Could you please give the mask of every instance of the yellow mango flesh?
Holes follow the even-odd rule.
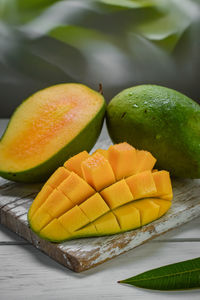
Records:
[[[62,225],[67,231],[72,232],[76,231],[90,222],[86,215],[83,212],[80,208],[80,207],[76,205],[72,209],[68,211],[59,218],[59,220]]]
[[[48,197],[41,207],[46,211],[53,217],[58,217],[73,207],[73,204],[71,200],[67,197],[60,191],[56,189],[48,196]]]
[[[124,143],[113,145],[109,147],[108,152],[108,157],[116,178],[116,180],[119,180],[125,177],[127,177],[135,173],[136,161],[136,149],[132,147],[132,146],[125,142]]]
[[[83,211],[90,221],[91,222],[93,221],[110,210],[109,206],[106,203],[100,195],[101,194],[97,193],[95,194],[85,201],[80,205],[81,210]]]
[[[111,209],[113,209],[117,207],[127,203],[133,200],[133,196],[125,180],[123,179],[113,184],[100,192],[101,196],[105,199],[106,203],[108,204]]]
[[[86,182],[83,179],[73,172],[71,172],[70,176],[59,185],[58,189],[64,193],[74,204],[79,204],[95,193],[94,189]]]
[[[141,225],[145,225],[157,219],[159,215],[159,212],[160,206],[153,201],[148,199],[142,199],[144,200],[137,201],[133,203],[133,206],[137,208],[140,212],[141,220]]]
[[[118,222],[115,216],[112,212],[110,212],[102,216],[98,219],[94,221],[94,224],[97,230],[97,231],[100,235],[103,234],[113,234],[117,232],[120,232],[120,227]]]
[[[170,179],[169,172],[165,171],[158,171],[153,173],[152,172],[153,179],[155,183],[157,191],[156,196],[159,197],[164,197],[164,199],[168,200],[172,200],[173,195],[172,190],[171,180]]]
[[[63,226],[61,224],[58,219],[53,219],[49,224],[40,231],[40,234],[39,232],[40,237],[45,238],[51,241],[58,242],[65,240],[66,240],[66,238],[71,236],[71,234],[65,230]]]
[[[98,149],[92,154],[98,153],[102,155],[108,160],[108,150],[102,149]]]
[[[83,172],[82,174],[81,164],[85,159],[89,157],[89,155],[87,151],[83,151],[81,152],[67,160],[64,164],[64,167],[70,171],[72,171],[79,175],[79,176],[83,178]]]
[[[125,231],[137,228],[141,226],[140,215],[140,211],[135,207],[134,207],[132,203],[125,205],[114,210],[113,211],[114,215],[116,216],[122,231]]]
[[[148,170],[152,170],[156,162],[156,160],[152,155],[150,152],[142,150],[137,150],[136,159],[137,162],[136,173],[139,173]]]
[[[133,175],[127,178],[126,181],[132,193],[135,200],[150,196],[153,194],[156,194],[157,190],[156,191],[156,186],[154,181],[153,178],[151,171],[145,171],[138,174]]]
[[[45,202],[48,197],[53,191],[53,189],[47,184],[45,184],[41,191],[38,194],[31,206],[28,213],[28,218],[31,219],[38,208]]]
[[[32,229],[42,238],[55,242],[60,242],[65,240],[86,237],[114,234],[134,229],[147,224],[157,219],[167,212],[171,205],[172,193],[172,188],[169,173],[165,171],[152,170],[156,161],[150,153],[146,151],[139,151],[130,146],[126,142],[121,144],[112,146],[108,150],[104,150],[107,154],[103,156],[101,151],[97,151],[91,155],[84,151],[71,158],[51,176],[34,201],[29,211],[29,223]],[[134,168],[131,169],[133,174],[129,175],[130,169],[128,165],[125,161],[126,156],[134,161]],[[115,167],[111,166],[111,161],[116,163]]]
[[[45,185],[49,185],[50,186],[54,189],[58,187],[61,183],[63,181],[70,175],[70,173],[67,169],[63,167],[59,167],[47,181]]]
[[[85,180],[97,191],[99,191],[107,186],[108,186],[115,182],[115,178],[111,165],[110,165],[108,160],[102,155],[98,153],[95,153],[90,157],[84,161],[83,161],[82,165],[82,169]]]

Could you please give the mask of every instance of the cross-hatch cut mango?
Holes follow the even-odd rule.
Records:
[[[59,167],[48,180],[33,202],[29,210],[28,216],[29,224],[33,231],[43,238],[50,241],[57,242],[83,237],[98,236],[114,234],[134,229],[149,223],[159,218],[168,211],[171,205],[171,201],[173,196],[171,183],[169,172],[163,171],[153,170],[156,160],[149,152],[142,150],[137,150],[126,142],[110,146],[108,150],[98,149],[91,155],[84,151],[72,157],[65,163],[63,167]]]

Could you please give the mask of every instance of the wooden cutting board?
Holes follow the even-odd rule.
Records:
[[[173,187],[174,195],[173,204],[168,213],[156,221],[139,229],[120,234],[110,236],[90,238],[68,241],[64,243],[58,244],[51,243],[41,239],[30,230],[27,220],[27,212],[35,196],[40,189],[42,185],[28,185],[7,181],[0,178],[0,223],[30,242],[37,248],[44,252],[52,258],[68,268],[76,272],[80,272],[91,268],[142,244],[147,241],[158,236],[191,220],[200,215],[200,180],[179,180],[173,181]],[[107,147],[111,142],[108,138],[105,140],[100,139],[95,148],[103,147]]]

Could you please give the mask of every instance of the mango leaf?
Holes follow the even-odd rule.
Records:
[[[196,288],[200,288],[200,257],[197,258],[173,264],[168,265],[158,268],[150,270],[130,278],[118,282],[123,283],[129,284],[134,286],[148,289],[161,290],[178,290]]]

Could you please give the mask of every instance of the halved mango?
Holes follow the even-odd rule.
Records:
[[[40,182],[44,181],[61,165],[71,156],[84,150],[90,151],[97,139],[101,130],[105,111],[105,100],[101,94],[81,84],[73,83],[67,83],[49,87],[34,94],[24,101],[15,111],[3,136],[0,142],[0,176],[16,181],[27,182]]]
[[[106,155],[101,155],[102,151],[97,151],[91,155],[84,151],[69,159],[64,165],[68,168],[61,167],[52,175],[34,201],[29,212],[29,223],[31,227],[39,236],[51,241],[58,242],[65,240],[84,237],[99,236],[118,233],[137,228],[153,221],[160,217],[170,208],[171,202],[166,199],[171,199],[172,193],[171,180],[167,171],[151,170],[155,161],[152,155],[145,151],[141,151],[141,155],[126,143],[121,143],[110,147]],[[128,161],[131,165],[134,160],[134,165],[131,167],[133,175],[126,177],[129,171]],[[125,177],[117,181],[115,176],[119,178],[122,176]],[[135,161],[134,152],[139,159]],[[125,164],[125,157],[130,158]],[[137,170],[143,170],[148,169],[141,172]]]
[[[108,150],[108,157],[116,178],[116,180],[119,180],[125,177],[127,177],[135,173],[136,163],[136,149],[127,143],[125,141],[124,143],[113,145],[110,146]]]
[[[97,191],[99,191],[115,182],[115,177],[113,171],[109,162],[104,156],[98,153],[95,153],[87,159],[86,160],[82,162],[82,169],[84,177],[85,180]]]

